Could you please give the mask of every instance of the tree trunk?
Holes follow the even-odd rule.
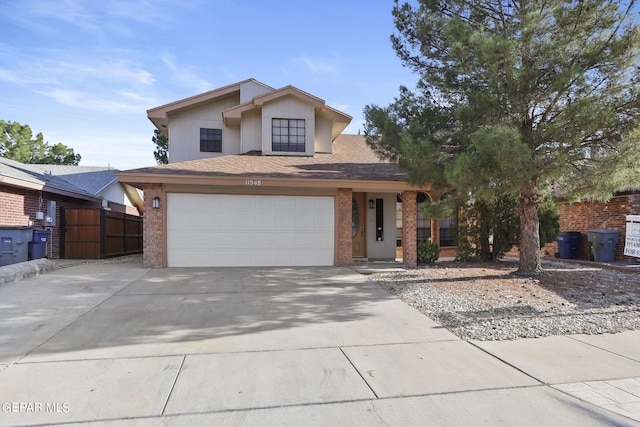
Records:
[[[540,254],[539,223],[538,213],[540,202],[540,197],[535,180],[525,184],[521,197],[520,214],[520,225],[521,237],[519,267],[516,274],[523,276],[535,276],[542,273]]]

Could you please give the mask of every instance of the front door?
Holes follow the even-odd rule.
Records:
[[[366,220],[365,193],[353,193],[352,204],[352,257],[365,257],[366,247],[366,232],[365,228]]]

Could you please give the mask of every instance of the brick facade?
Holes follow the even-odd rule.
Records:
[[[162,184],[144,184],[144,212],[143,263],[145,267],[154,268],[167,267],[166,226],[165,222],[166,214],[166,196]],[[352,189],[346,188],[340,188],[335,198],[335,266],[348,266],[353,264],[352,209]],[[402,208],[403,212],[402,237],[403,244],[402,251],[403,263],[409,267],[417,267],[417,208],[416,191],[407,191],[402,194]],[[160,198],[160,209],[152,209],[152,200],[155,196]],[[438,233],[438,223],[435,219],[432,224],[437,239]],[[445,248],[454,251],[456,248]]]
[[[353,246],[352,229],[352,189],[340,188],[336,197],[336,238],[337,244],[336,265],[341,266],[347,266],[352,265],[352,250]]]
[[[417,267],[417,191],[406,191],[402,193],[402,231],[403,253],[403,263],[409,267]]]
[[[40,195],[39,191],[23,189],[0,185],[0,225],[23,226],[28,226],[30,221],[36,222],[35,214],[38,210]]]
[[[166,214],[166,197],[161,184],[144,184],[144,207],[143,238],[143,266],[151,268],[159,268],[166,267],[165,240],[165,229],[164,218]],[[160,208],[155,210],[152,206],[152,200],[155,196],[160,198]]]
[[[97,202],[87,201],[36,190],[32,190],[8,186],[4,185],[0,185],[0,225],[11,226],[33,226],[37,228],[43,227],[42,222],[36,219],[36,212],[46,212],[46,201],[56,201],[56,226],[48,228],[53,232],[47,245],[47,255],[49,258],[56,259],[60,258],[61,224],[61,216],[63,208],[101,208],[101,202]]]
[[[558,208],[560,219],[560,232],[581,232],[583,236],[580,244],[579,255],[580,259],[589,260],[591,254],[587,234],[587,230],[600,229],[609,229],[619,231],[620,238],[615,250],[615,260],[626,260],[631,258],[623,256],[626,228],[626,215],[640,215],[640,194],[627,194],[614,197],[607,203],[599,202],[583,202],[570,204],[566,202],[559,203]],[[545,256],[553,256],[558,252],[557,241],[545,245],[541,252]]]

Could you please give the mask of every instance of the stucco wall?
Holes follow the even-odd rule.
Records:
[[[213,157],[221,155],[238,154],[240,150],[240,130],[236,128],[225,128],[222,116],[222,111],[239,104],[239,97],[233,97],[200,107],[195,107],[183,112],[173,114],[169,116],[169,158],[171,163],[181,162],[181,161]],[[222,153],[200,152],[200,128],[222,129]]]
[[[289,96],[272,101],[262,107],[262,152],[266,154],[285,154],[289,155],[292,153],[281,153],[272,151],[272,119],[276,118],[287,119],[305,119],[305,153],[294,153],[302,155],[313,155],[314,151],[315,121],[315,113],[312,106],[293,97]]]

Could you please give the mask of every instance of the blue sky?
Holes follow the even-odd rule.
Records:
[[[151,139],[154,128],[146,116],[147,109],[253,77],[274,88],[292,85],[323,99],[331,106],[354,117],[346,133],[357,133],[362,127],[364,106],[369,104],[388,105],[398,93],[399,85],[415,86],[416,76],[402,66],[391,46],[389,36],[394,30],[391,12],[392,0],[334,0],[302,2],[287,0],[148,0],[144,1],[46,0],[0,0],[0,119],[28,124],[34,132],[42,132],[49,143],[61,142],[82,155],[81,166],[111,166],[122,170],[155,164]]]

